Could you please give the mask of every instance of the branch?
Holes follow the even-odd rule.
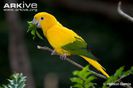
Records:
[[[129,15],[122,11],[121,6],[121,1],[119,1],[117,11],[118,9],[118,13],[129,20],[133,22],[133,17],[129,16]]]
[[[121,83],[125,83],[121,81],[122,79],[126,77],[127,76],[122,76],[117,80],[116,80],[115,84],[116,82]],[[123,87],[129,88],[133,88],[129,85],[123,85]]]
[[[69,58],[66,58],[66,62],[67,61],[72,64],[76,66],[81,69],[83,69],[83,66],[74,61]],[[38,45],[37,48],[41,50],[48,51],[50,51],[52,53],[54,50],[46,46],[43,47]],[[90,72],[98,77],[105,79],[107,79],[104,75],[97,73],[96,72],[89,69],[87,70],[90,71]],[[55,52],[54,55],[58,55],[61,56],[59,54]]]

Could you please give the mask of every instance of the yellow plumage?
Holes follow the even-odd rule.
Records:
[[[105,72],[103,67],[96,61],[90,58],[84,56],[80,56],[83,58],[87,61],[94,67],[101,72],[107,77],[109,77],[109,75]]]
[[[58,53],[62,55],[64,54],[69,55],[74,54],[62,48],[64,46],[68,44],[74,43],[73,42],[77,39],[82,40],[80,41],[85,42],[84,39],[83,39],[73,31],[65,27],[58,22],[54,16],[48,13],[44,12],[41,12],[37,14],[34,17],[34,18],[37,22],[39,25],[39,27],[41,27],[45,37],[46,37],[51,45],[55,50]],[[79,55],[80,56],[86,60],[88,62],[94,67],[101,72],[107,77],[109,77],[109,76],[104,70],[102,66],[96,61],[90,58],[85,56]]]

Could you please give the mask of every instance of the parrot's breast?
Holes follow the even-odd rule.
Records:
[[[75,41],[75,33],[73,31],[69,30],[66,28],[62,26],[57,26],[59,25],[55,26],[50,29],[46,32],[46,37],[51,45],[56,51],[57,52],[61,54],[65,54],[63,53],[67,54],[65,53],[69,54],[70,54],[70,53],[63,49],[62,50],[62,46],[66,45]]]

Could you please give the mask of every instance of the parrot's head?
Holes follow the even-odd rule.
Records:
[[[53,26],[53,25],[57,24],[57,22],[56,18],[52,15],[46,12],[40,12],[36,14],[35,13],[32,23],[35,24],[38,28],[42,28],[42,30],[46,30]]]

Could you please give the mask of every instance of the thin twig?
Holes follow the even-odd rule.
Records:
[[[115,81],[119,83],[123,83],[125,82],[120,81],[124,78],[128,76],[121,76],[120,78]],[[129,85],[122,85],[127,88],[133,88]]]
[[[67,61],[76,66],[79,68],[83,69],[83,66],[81,65],[69,58],[66,58],[66,62]],[[46,50],[51,52],[51,54],[54,50],[46,46],[42,47],[43,46],[37,46],[37,48],[41,50],[45,50],[46,52]],[[87,70],[98,77],[105,79],[107,78],[103,75],[95,72],[89,69]],[[55,52],[54,55],[58,55],[61,56],[59,54]]]
[[[122,11],[121,6],[121,1],[119,1],[117,9],[119,14],[131,21],[133,22],[133,17],[129,16],[129,15]]]

